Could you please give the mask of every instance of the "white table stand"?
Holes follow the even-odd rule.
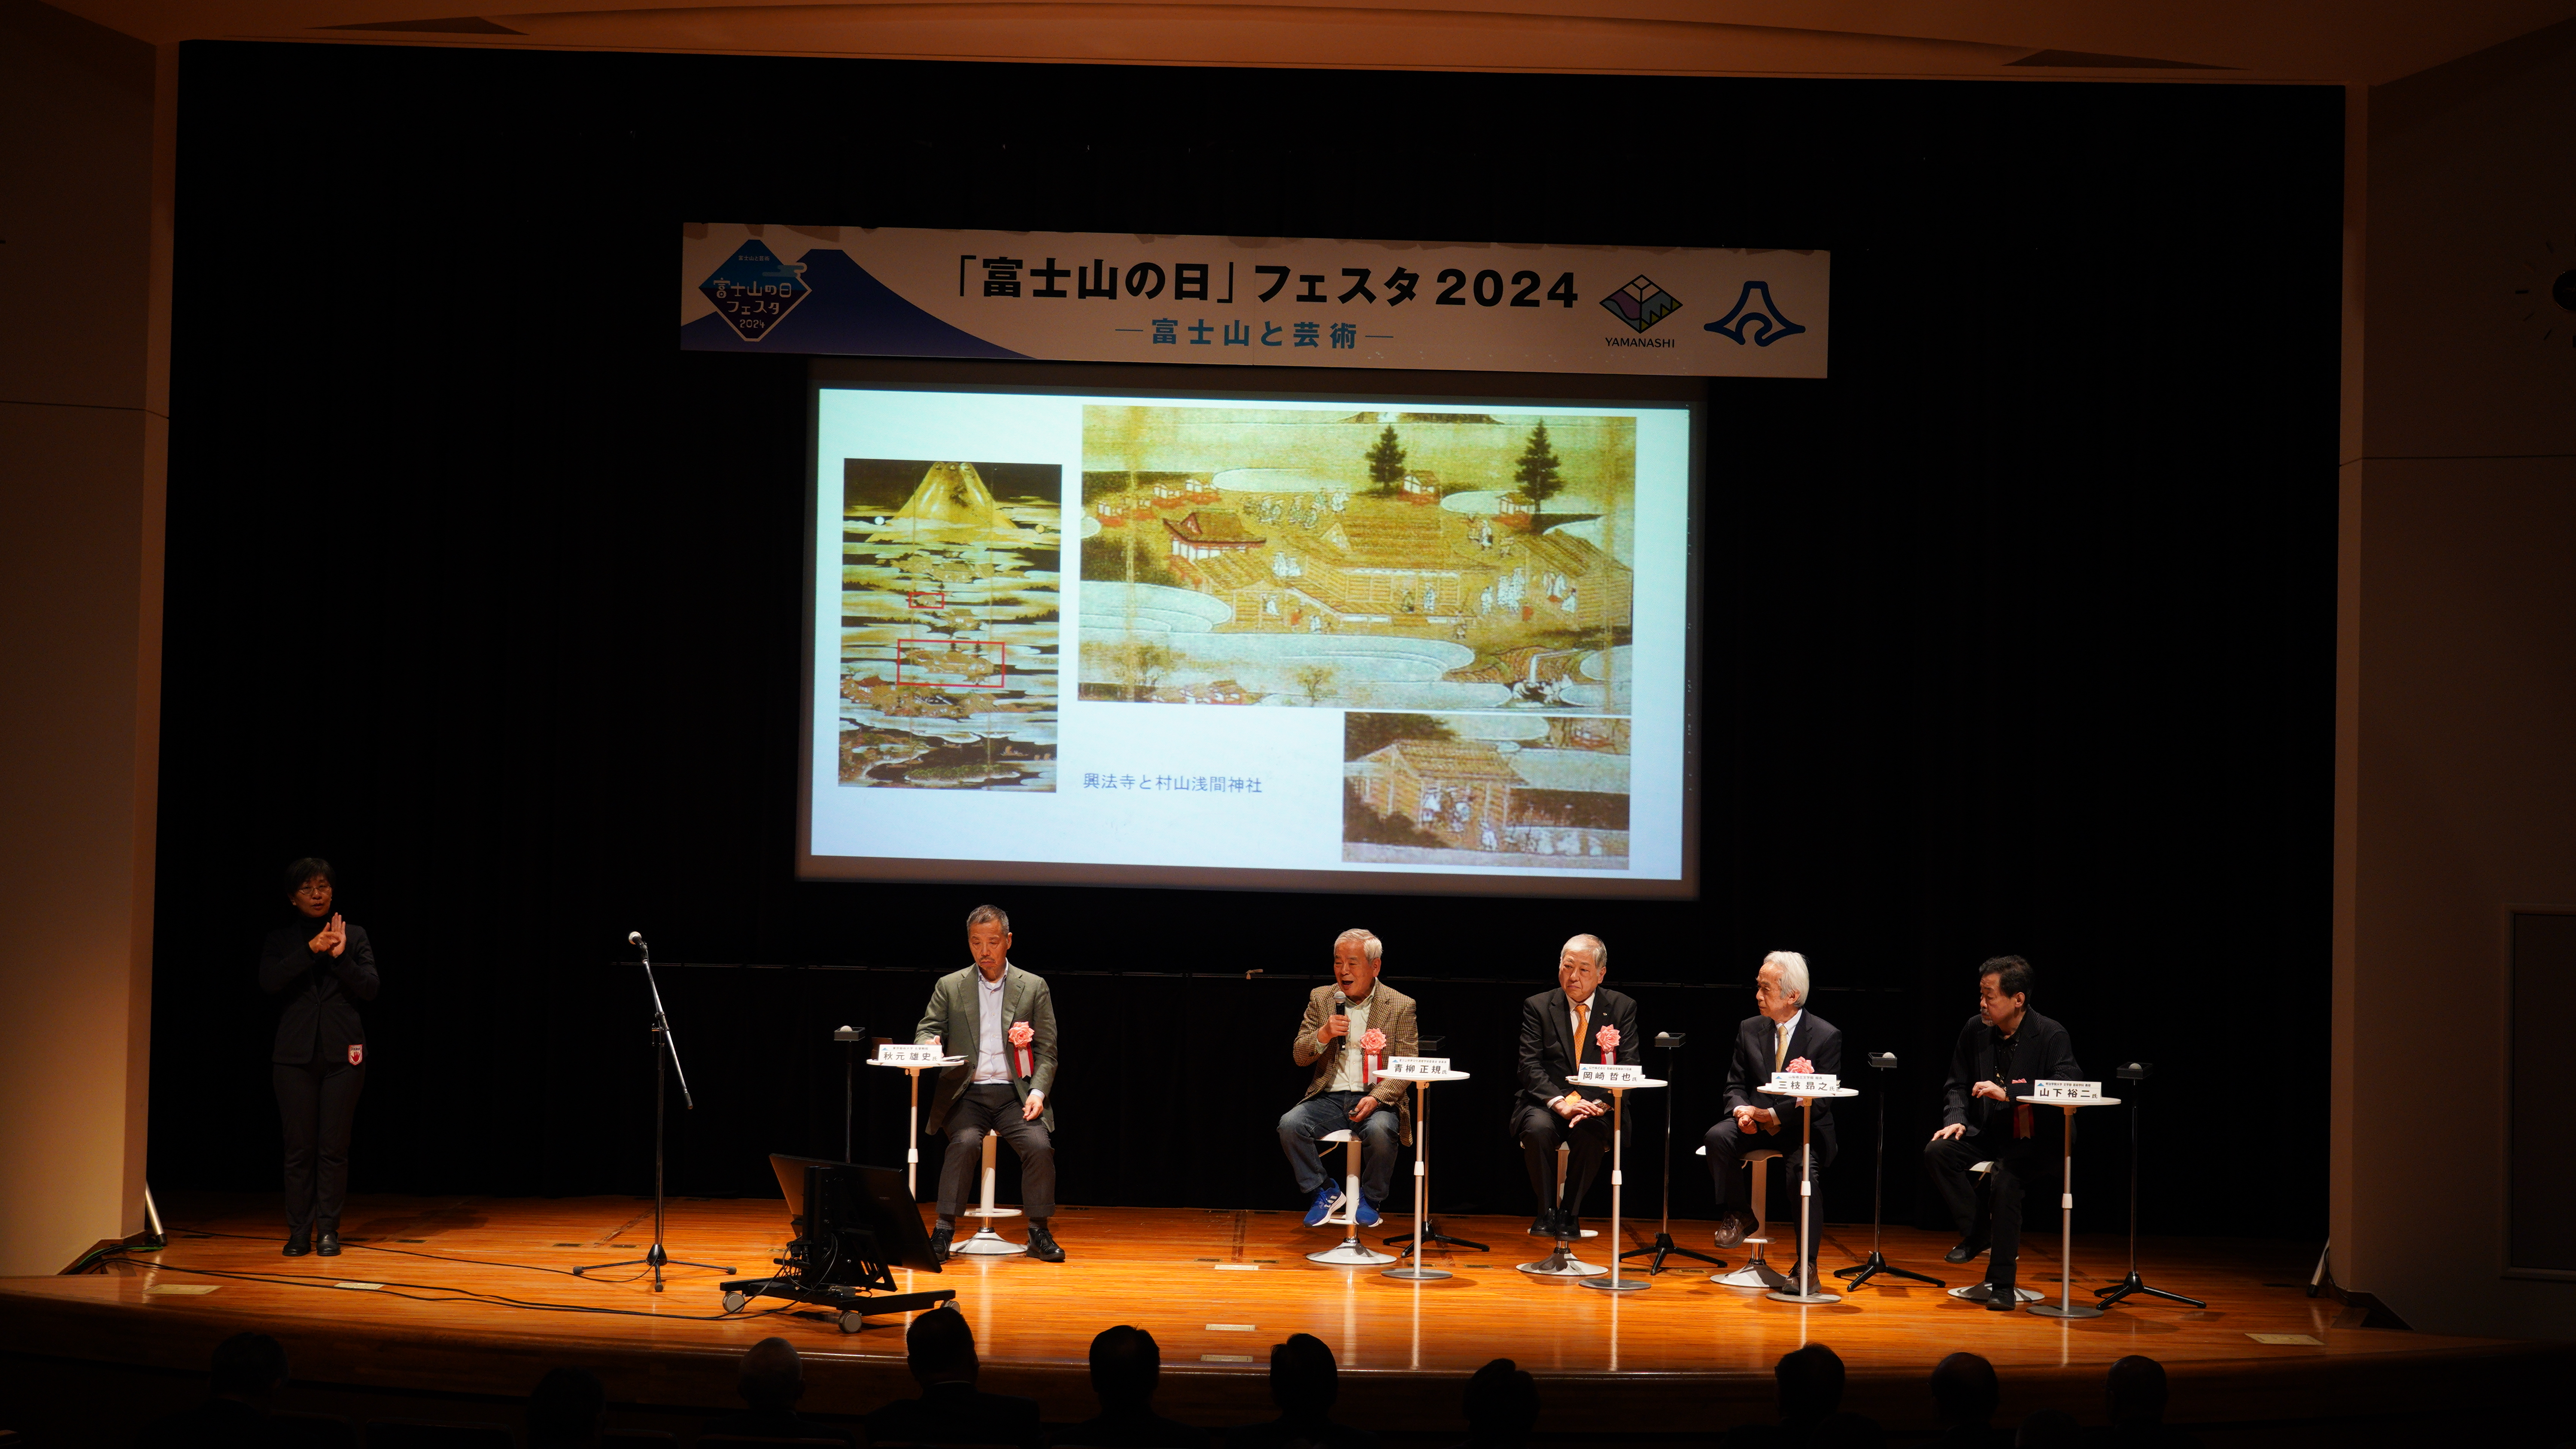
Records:
[[[1610,1270],[1605,1266],[1584,1263],[1575,1257],[1573,1249],[1576,1239],[1570,1235],[1556,1238],[1553,1252],[1546,1259],[1516,1265],[1519,1272],[1536,1277],[1586,1279],[1607,1274]],[[1567,1185],[1567,1171],[1571,1148],[1562,1141],[1558,1144],[1556,1171],[1558,1218],[1563,1222]]]
[[[1643,1290],[1651,1286],[1649,1278],[1621,1276],[1616,1270],[1618,1259],[1616,1245],[1622,1240],[1621,1233],[1623,1178],[1623,1107],[1625,1090],[1662,1088],[1667,1083],[1657,1079],[1640,1079],[1632,1082],[1601,1085],[1600,1089],[1609,1091],[1613,1098],[1613,1145],[1611,1242],[1613,1250],[1612,1270],[1608,1275],[1584,1280],[1583,1286],[1607,1292],[1630,1292]]]
[[[1415,1117],[1416,1159],[1413,1168],[1416,1205],[1414,1233],[1406,1243],[1406,1254],[1410,1260],[1403,1266],[1386,1270],[1383,1275],[1397,1280],[1420,1281],[1444,1279],[1454,1276],[1447,1270],[1423,1267],[1422,1247],[1431,1241],[1456,1242],[1461,1246],[1478,1246],[1434,1234],[1427,1209],[1428,1189],[1427,1158],[1427,1088],[1431,1083],[1469,1080],[1469,1072],[1451,1071],[1417,1074],[1390,1072],[1382,1074],[1384,1079],[1413,1082],[1417,1092]]]
[[[1815,1100],[1859,1096],[1857,1089],[1838,1088],[1830,1092],[1782,1093],[1767,1086],[1760,1089],[1768,1094],[1794,1098],[1803,1107],[1799,1221],[1799,1235],[1796,1250],[1798,1277],[1791,1285],[1796,1291],[1776,1289],[1766,1295],[1774,1300],[1808,1305],[1838,1303],[1842,1295],[1821,1291],[1815,1279],[1816,1245],[1815,1233],[1818,1227],[1812,1216],[1813,1181],[1812,1134]]]
[[[1306,1254],[1310,1261],[1337,1266],[1370,1266],[1398,1261],[1396,1256],[1371,1250],[1362,1241],[1356,1219],[1356,1210],[1361,1198],[1360,1184],[1362,1145],[1359,1133],[1349,1127],[1320,1135],[1318,1143],[1341,1143],[1346,1145],[1346,1190],[1343,1202],[1320,1221],[1319,1226],[1342,1225],[1349,1228],[1345,1240],[1334,1248]]]
[[[961,1056],[921,1062],[899,1062],[872,1058],[869,1065],[905,1071],[910,1081],[910,1103],[908,1108],[906,1174],[907,1191],[919,1202],[916,1177],[919,1158],[919,1078],[922,1071],[941,1069],[962,1065],[967,1059]]]
[[[2065,1112],[2061,1185],[2061,1301],[2057,1304],[2038,1303],[2029,1309],[2032,1314],[2055,1319],[2084,1319],[2102,1316],[2104,1309],[2096,1304],[2073,1302],[2071,1295],[2071,1231],[2073,1196],[2072,1191],[2071,1160],[2075,1113],[2081,1107],[2118,1105],[2121,1099],[2106,1097],[2043,1099],[2024,1095],[2015,1101],[2038,1106],[2057,1106]]]
[[[1026,1255],[1026,1245],[1011,1242],[997,1234],[989,1220],[1020,1216],[1021,1209],[995,1206],[998,1133],[988,1132],[982,1137],[981,1188],[980,1206],[964,1211],[960,1216],[987,1220],[986,1224],[964,1243],[952,1248],[954,1253],[983,1256]]]

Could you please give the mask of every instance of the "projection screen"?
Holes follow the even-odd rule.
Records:
[[[806,740],[799,848],[800,877],[1640,896],[1695,894],[1694,554],[1698,401],[1141,390],[1109,389],[820,382],[814,384]]]

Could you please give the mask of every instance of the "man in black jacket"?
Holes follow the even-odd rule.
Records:
[[[261,989],[281,1005],[272,1051],[272,1077],[284,1135],[284,1185],[289,1231],[283,1254],[297,1257],[317,1248],[321,1256],[337,1256],[355,1108],[365,1081],[366,1041],[357,1003],[376,998],[381,981],[367,932],[334,911],[334,875],[327,861],[305,857],[287,867],[286,886],[296,920],[270,933],[263,946],[258,978]]]
[[[1524,1151],[1538,1212],[1529,1232],[1545,1237],[1570,1237],[1577,1233],[1581,1204],[1610,1140],[1610,1096],[1605,1090],[1587,1094],[1570,1084],[1579,1064],[1604,1062],[1606,1050],[1622,1061],[1635,1062],[1642,1047],[1633,999],[1605,988],[1607,949],[1599,938],[1586,934],[1570,938],[1559,951],[1558,988],[1526,999],[1523,1005],[1513,1130]],[[1556,1154],[1560,1142],[1571,1148],[1561,1222],[1557,1205]]]
[[[1989,1309],[2012,1311],[2024,1199],[2035,1195],[2042,1201],[2056,1193],[2062,1169],[2063,1113],[2016,1102],[2039,1080],[2081,1079],[2065,1027],[2028,1008],[2034,972],[2022,957],[2004,956],[1986,960],[1979,969],[1979,1010],[1960,1031],[1945,1087],[1943,1125],[1925,1146],[1925,1166],[1962,1236],[1946,1260],[1962,1264],[1991,1249],[1985,1296]],[[1994,1163],[1982,1199],[1969,1169],[1980,1160]]]
[[[1788,1191],[1785,1221],[1798,1222],[1797,1187],[1806,1171],[1800,1161],[1801,1146],[1812,1140],[1814,1159],[1807,1240],[1799,1243],[1800,1263],[1812,1262],[1824,1221],[1823,1171],[1835,1161],[1838,1140],[1831,1103],[1767,1095],[1761,1090],[1778,1071],[1840,1075],[1841,1031],[1807,1008],[1811,975],[1801,953],[1778,950],[1767,955],[1757,973],[1756,1014],[1738,1025],[1722,1100],[1728,1114],[1704,1135],[1708,1163],[1723,1210],[1715,1238],[1718,1247],[1732,1247],[1758,1226],[1746,1208],[1750,1175],[1742,1169],[1743,1154],[1761,1147],[1779,1152]],[[1811,1140],[1806,1115],[1815,1113]],[[1785,1271],[1799,1277],[1796,1263]]]

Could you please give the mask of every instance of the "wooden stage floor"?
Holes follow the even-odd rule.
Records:
[[[1642,1292],[1621,1296],[1523,1276],[1512,1265],[1542,1256],[1523,1219],[1444,1218],[1445,1230],[1492,1246],[1432,1254],[1455,1278],[1417,1285],[1303,1258],[1337,1239],[1287,1212],[1065,1208],[1055,1225],[1070,1261],[958,1257],[943,1274],[903,1273],[916,1287],[952,1287],[977,1334],[989,1388],[1036,1396],[1054,1422],[1089,1416],[1086,1346],[1097,1329],[1122,1321],[1150,1328],[1164,1351],[1164,1411],[1210,1425],[1266,1417],[1266,1349],[1292,1332],[1315,1333],[1339,1357],[1345,1410],[1403,1441],[1456,1438],[1462,1379],[1489,1358],[1507,1355],[1542,1378],[1543,1431],[1593,1440],[1705,1433],[1770,1415],[1772,1363],[1811,1340],[1832,1345],[1850,1367],[1849,1403],[1899,1432],[1930,1428],[1925,1376],[1944,1353],[1970,1349],[1998,1364],[2008,1420],[2047,1405],[2099,1423],[2103,1369],[2124,1354],[2161,1359],[2173,1380],[2173,1419],[2207,1425],[2326,1425],[2421,1413],[2475,1392],[2514,1394],[2576,1368],[2570,1347],[2337,1325],[2341,1305],[2304,1295],[2311,1246],[2199,1239],[2146,1244],[2148,1280],[2210,1302],[2206,1311],[2146,1301],[2081,1322],[1995,1314],[1920,1285],[1868,1286],[1829,1306],[1799,1307],[1710,1283],[1696,1264],[1669,1269]],[[175,1202],[168,1248],[110,1261],[104,1274],[0,1280],[0,1350],[17,1362],[125,1366],[184,1388],[221,1336],[254,1328],[285,1341],[298,1383],[358,1394],[516,1399],[552,1364],[579,1363],[601,1372],[613,1402],[646,1418],[731,1407],[734,1358],[761,1336],[786,1335],[807,1355],[810,1413],[853,1416],[912,1390],[902,1368],[904,1319],[883,1319],[850,1336],[821,1315],[770,1299],[725,1315],[710,1271],[677,1268],[660,1296],[630,1270],[601,1281],[570,1276],[572,1266],[641,1254],[652,1233],[649,1199],[362,1198],[344,1219],[349,1250],[337,1260],[281,1258],[269,1198]],[[673,1202],[666,1237],[673,1256],[761,1273],[789,1235],[777,1200]],[[1958,1284],[1981,1275],[1941,1264],[1946,1237],[1900,1228],[1886,1234],[1889,1259]],[[2078,1234],[2075,1245],[2077,1299],[2126,1272],[2125,1239]],[[1857,1261],[1869,1248],[1868,1227],[1836,1225],[1826,1233],[1827,1268]],[[2054,1288],[2058,1242],[2051,1232],[2027,1244],[2025,1283]],[[1676,1240],[1705,1248],[1710,1224],[1675,1222]],[[1629,1225],[1627,1246],[1651,1243],[1652,1221]]]

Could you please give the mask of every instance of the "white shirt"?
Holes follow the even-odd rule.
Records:
[[[1373,985],[1370,994],[1359,1001],[1346,1003],[1344,1009],[1349,1019],[1349,1034],[1332,1080],[1327,1090],[1336,1092],[1364,1090],[1362,1053],[1357,1048],[1360,1038],[1367,1028],[1374,991]]]
[[[1774,1045],[1777,1062],[1774,1070],[1785,1070],[1788,1059],[1785,1050],[1787,1042],[1793,1037],[1798,1024],[1804,1015],[1802,1008],[1785,1023],[1774,1023]]]
[[[1007,964],[1003,981],[986,980],[978,973],[980,1023],[975,1071],[970,1083],[978,1085],[991,1083],[1010,1084],[1015,1081],[1015,1074],[1005,1053],[1004,988],[1007,977]]]

